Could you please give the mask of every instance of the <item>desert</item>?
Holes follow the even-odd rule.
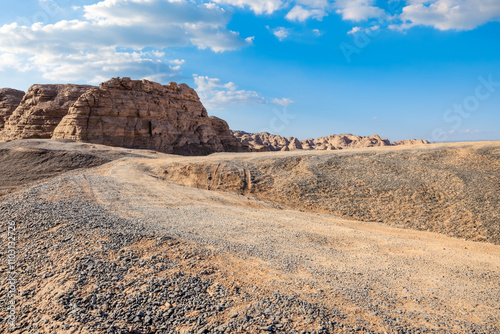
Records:
[[[307,333],[388,332],[410,333],[439,332],[497,332],[500,310],[498,306],[499,259],[498,216],[476,221],[482,210],[498,215],[498,177],[475,180],[474,186],[489,187],[480,197],[466,202],[460,192],[453,197],[441,197],[430,162],[420,167],[422,171],[398,175],[394,170],[375,178],[380,161],[405,163],[408,155],[424,156],[426,161],[443,159],[447,151],[472,157],[462,164],[473,169],[476,158],[491,159],[490,169],[498,171],[500,142],[450,144],[321,152],[219,153],[205,157],[182,157],[149,151],[131,150],[67,141],[30,139],[1,144],[2,153],[26,157],[46,156],[37,166],[62,166],[43,178],[33,174],[33,181],[21,178],[2,198],[0,216],[2,221],[15,221],[17,241],[23,248],[17,255],[23,274],[19,276],[21,314],[16,332],[210,333],[257,332]],[[331,181],[322,174],[310,176],[306,165],[297,172],[299,161],[314,160],[329,172],[328,164],[344,157],[359,160],[373,170],[364,170],[365,179],[360,178],[356,169],[337,169],[345,179],[353,178],[361,184],[350,193],[319,193],[317,186],[305,185]],[[433,190],[405,199],[406,205],[397,206],[383,198],[372,197],[371,204],[361,195],[381,183],[398,201],[406,197],[400,185],[417,179]],[[444,217],[458,202],[461,209],[451,223],[446,224]],[[89,167],[63,166],[60,161],[81,161]],[[26,175],[25,171],[10,162],[11,180],[16,173]],[[466,171],[449,168],[445,173],[457,178]],[[340,202],[341,212],[335,215],[329,206]],[[423,215],[418,208],[427,205],[430,213]],[[458,183],[455,187],[469,189],[469,183]],[[302,184],[304,178],[314,178],[315,182]],[[295,181],[289,177],[290,172],[299,175]],[[267,169],[277,169],[274,173],[262,173]],[[365,212],[368,205],[378,209]],[[265,180],[275,174],[277,180]]]
[[[499,333],[500,307],[498,300],[500,273],[500,142],[438,143],[416,140],[394,144],[378,136],[331,135],[332,149],[301,147],[299,139],[231,131],[225,122],[209,117],[194,91],[185,99],[196,108],[190,118],[168,117],[171,112],[190,114],[176,95],[166,95],[162,103],[143,105],[179,86],[115,78],[98,87],[84,87],[87,91],[62,95],[50,85],[51,97],[33,98],[32,88],[7,120],[0,146],[0,215],[4,255],[10,254],[8,240],[16,240],[15,264],[20,273],[15,277],[17,311],[14,329],[4,320],[1,330],[16,333],[429,333]],[[183,130],[158,136],[143,125],[153,117],[166,126]],[[12,279],[2,281],[2,317],[7,320]],[[83,115],[78,117],[82,102],[97,94],[105,97],[114,94],[113,102],[88,104]],[[133,124],[126,132],[112,132],[122,124]],[[5,276],[9,271],[9,261],[2,262],[0,270]],[[93,114],[100,126],[86,127]],[[41,117],[50,120],[51,127],[39,126]],[[57,86],[61,92],[74,91],[74,86]],[[53,113],[49,106],[56,105],[60,113]],[[325,139],[308,141],[319,146]],[[46,87],[35,86],[39,93]]]
[[[500,334],[500,0],[30,0],[0,2],[0,334]]]

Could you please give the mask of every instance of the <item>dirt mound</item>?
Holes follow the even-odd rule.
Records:
[[[296,154],[255,156],[251,159],[238,159],[193,163],[174,163],[163,166],[162,177],[182,185],[212,190],[223,190],[249,195],[306,210],[320,211],[360,220],[380,222],[414,229],[438,232],[452,236],[500,244],[500,150],[498,142],[481,145],[428,146],[433,149],[417,149],[337,152],[329,154]]]
[[[81,168],[88,168],[98,166],[111,161],[111,159],[86,153],[67,151],[56,151],[43,149],[29,148],[18,148],[16,149],[4,148],[0,144],[0,196],[1,196],[16,190],[23,186],[36,182],[52,178],[65,172]]]

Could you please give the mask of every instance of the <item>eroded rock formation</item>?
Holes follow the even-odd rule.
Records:
[[[68,85],[33,85],[22,99],[19,105],[5,123],[3,131],[0,134],[0,139],[3,141],[32,138],[51,138],[54,130],[64,116],[67,114],[70,107],[82,94],[93,86],[83,85]]]
[[[22,91],[17,90],[8,88],[3,88],[5,89],[0,89],[0,130],[4,129],[4,124],[16,109],[20,103],[25,93]]]
[[[146,80],[132,80],[128,78],[114,78],[97,87],[85,85],[33,85],[23,97],[23,92],[10,89],[0,89],[0,141],[9,141],[18,139],[41,138],[67,139],[119,147],[156,150],[161,152],[188,155],[203,155],[217,152],[315,150],[331,150],[380,146],[399,145],[428,144],[428,141],[415,139],[390,143],[387,139],[374,135],[367,137],[344,134],[304,140],[265,133],[248,133],[241,131],[231,131],[225,121],[214,116],[209,117],[195,90],[184,84],[171,83],[166,86]]]
[[[409,140],[402,140],[394,142],[393,145],[397,145],[395,146],[402,145],[415,145],[426,144],[430,144],[430,142],[426,140],[420,139],[411,139]]]
[[[251,150],[255,152],[270,151],[309,150],[334,150],[352,148],[358,148],[382,146],[392,146],[389,140],[382,138],[376,134],[368,137],[352,135],[350,134],[332,135],[315,139],[309,139],[300,141],[294,137],[284,137],[263,132],[261,133],[249,133],[242,131],[233,131],[234,135],[245,145],[249,146]],[[399,145],[405,145],[429,142],[423,141],[412,140],[403,142]]]
[[[168,153],[196,155],[218,152],[243,150],[242,144],[232,138],[227,123],[217,118],[210,118],[195,91],[187,85],[172,83],[166,86],[146,80],[132,80],[128,78],[115,78],[85,92],[73,105],[53,133],[53,138],[63,138],[112,146],[143,149],[150,149]]]

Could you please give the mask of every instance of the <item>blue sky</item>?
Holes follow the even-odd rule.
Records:
[[[412,0],[402,1],[360,0],[104,0],[27,0],[0,4],[0,86],[26,90],[34,83],[99,83],[113,77],[145,78],[166,84],[171,81],[184,82],[196,89],[210,114],[227,120],[232,129],[254,132],[265,131],[303,139],[341,133],[368,135],[376,133],[394,140],[413,138],[424,138],[433,141],[500,140],[500,0]]]

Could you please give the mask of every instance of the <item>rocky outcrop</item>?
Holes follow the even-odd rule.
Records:
[[[223,146],[225,152],[246,152],[250,151],[249,146],[242,144],[240,140],[234,136],[233,132],[230,129],[226,121],[214,116],[209,116],[212,126],[216,133]]]
[[[288,138],[277,135],[274,135],[266,132],[258,133],[249,133],[242,131],[233,131],[234,136],[240,140],[243,145],[250,147],[251,151],[255,152],[276,151],[284,151],[294,149],[303,149],[300,141],[293,137],[288,137]]]
[[[0,132],[4,127],[5,123],[19,105],[25,93],[22,91],[17,90],[8,88],[3,88],[5,89],[0,89]]]
[[[348,134],[336,135],[332,135],[315,139],[309,139],[300,141],[294,137],[284,137],[267,133],[249,133],[242,131],[233,131],[234,135],[241,141],[243,145],[249,146],[251,150],[255,152],[270,151],[308,150],[334,150],[350,148],[357,148],[383,146],[391,146],[390,141],[375,134],[369,137],[359,136]]]
[[[390,146],[391,144],[389,140],[381,138],[381,137],[375,134],[367,137],[363,136],[359,136],[350,134],[342,134],[340,135],[331,135],[326,137],[322,137],[315,139],[311,139],[303,141],[304,145],[309,147],[310,149],[323,150],[334,150],[352,148],[379,147],[377,146]]]
[[[64,116],[67,114],[70,107],[82,94],[93,86],[84,85],[33,85],[22,99],[19,105],[5,123],[4,128],[0,136],[0,140],[7,141],[19,139],[36,138],[51,138],[54,130]]]
[[[426,140],[420,139],[411,139],[409,140],[402,140],[394,142],[393,145],[397,146],[402,145],[415,145],[430,144],[430,142]]]
[[[150,149],[162,152],[189,155],[201,155],[216,152],[244,150],[243,145],[232,137],[227,123],[219,119],[209,117],[196,92],[187,85],[172,83],[165,86],[146,80],[132,80],[128,78],[115,78],[85,92],[72,106],[53,133],[53,138],[63,138],[112,146],[142,149]]]

